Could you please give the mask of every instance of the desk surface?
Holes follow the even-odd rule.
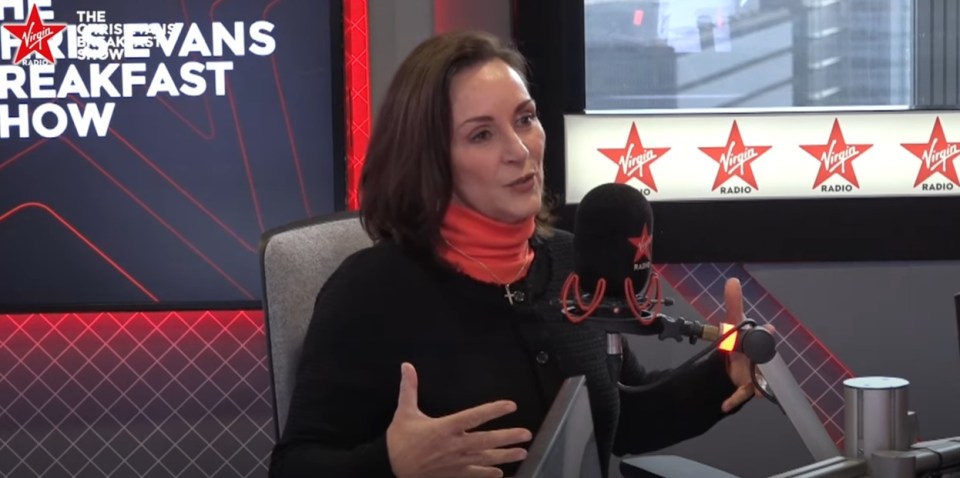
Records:
[[[621,461],[620,470],[623,478],[679,478],[683,477],[712,478],[739,478],[734,475],[698,462],[674,455],[654,455],[652,456],[642,456],[626,458]]]

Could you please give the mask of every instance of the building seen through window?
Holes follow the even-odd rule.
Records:
[[[909,107],[912,100],[913,18],[911,0],[585,0],[586,74],[586,107],[588,111],[655,109],[771,108],[808,107]]]

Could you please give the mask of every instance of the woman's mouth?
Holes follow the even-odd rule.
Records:
[[[535,172],[531,172],[515,180],[507,185],[511,187],[533,182],[536,176]]]
[[[530,190],[535,186],[536,182],[536,172],[531,172],[519,178],[508,184],[508,187],[516,191],[521,192],[526,192]]]

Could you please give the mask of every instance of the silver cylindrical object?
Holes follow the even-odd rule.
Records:
[[[873,452],[882,450],[899,451],[907,450],[911,444],[911,428],[908,416],[908,381],[900,378],[890,377],[858,377],[844,380],[845,416],[845,455],[849,457],[869,459]]]
[[[623,354],[622,338],[621,334],[617,333],[608,332],[606,335],[607,349],[607,354],[619,356]]]

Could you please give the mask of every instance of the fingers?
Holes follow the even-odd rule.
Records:
[[[742,287],[738,278],[730,278],[725,282],[724,293],[724,300],[726,312],[726,322],[732,324],[737,324],[742,323],[745,317],[744,313]],[[766,324],[762,326],[772,334],[776,333],[775,327],[771,324]]]
[[[527,458],[527,451],[522,448],[510,448],[508,449],[492,449],[463,455],[462,460],[464,465],[468,466],[487,467],[522,461]]]
[[[467,434],[462,442],[462,451],[469,452],[488,450],[530,441],[533,438],[531,432],[522,428],[514,428],[512,429],[507,429],[477,432]]]
[[[503,471],[495,467],[483,466],[468,466],[464,471],[464,473],[456,476],[463,476],[469,478],[503,478]]]
[[[733,324],[740,324],[743,320],[744,315],[743,310],[743,306],[742,291],[740,281],[735,278],[731,278],[726,281],[724,289],[724,300],[726,312],[726,322]]]
[[[724,413],[730,412],[730,411],[751,398],[755,391],[753,385],[745,385],[740,387],[726,400],[722,404],[721,408]]]
[[[516,405],[514,402],[505,400],[483,404],[448,416],[442,419],[455,431],[466,431],[474,429],[487,422],[516,411]]]
[[[523,461],[527,456],[527,451],[523,448],[518,447],[510,448],[500,448],[509,445],[529,441],[533,436],[528,430],[520,428],[469,433],[458,439],[458,443],[447,452],[456,457],[445,467],[453,470],[451,474],[457,476],[502,476],[494,466],[509,463]]]
[[[401,366],[401,378],[397,410],[407,412],[414,411],[418,411],[418,402],[417,398],[418,378],[415,368],[409,363],[404,362]]]

